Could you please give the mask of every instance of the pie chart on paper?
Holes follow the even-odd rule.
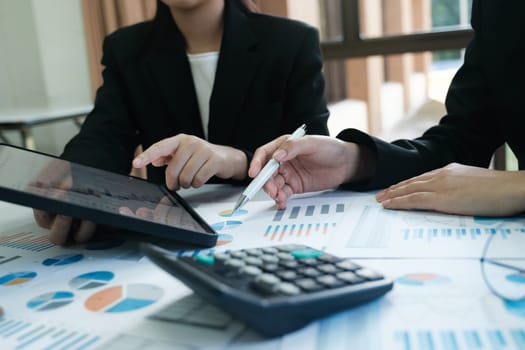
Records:
[[[74,294],[70,292],[66,291],[58,291],[56,292],[46,293],[32,299],[26,304],[28,308],[37,311],[43,311],[57,309],[63,306],[70,304],[74,299]]]
[[[157,286],[148,284],[131,284],[127,285],[121,285],[107,288],[92,295],[85,302],[85,308],[92,312],[103,313],[116,313],[129,312],[141,309],[153,304],[159,300],[163,296],[164,292],[163,289]]]
[[[216,246],[220,246],[228,244],[232,242],[233,240],[233,236],[228,234],[220,234],[218,237],[216,244]]]
[[[220,231],[225,230],[234,229],[242,225],[242,221],[232,220],[226,220],[228,221],[223,221],[214,223],[210,226],[216,231]]]
[[[22,284],[30,281],[34,279],[37,275],[37,273],[33,272],[26,271],[22,271],[22,272],[11,273],[0,277],[0,286],[10,286]]]
[[[248,212],[248,211],[243,209],[239,209],[234,212],[233,211],[232,209],[227,209],[229,210],[224,210],[219,212],[218,214],[223,217],[230,217],[246,215]]]
[[[42,264],[46,266],[60,266],[67,265],[81,261],[84,257],[82,254],[69,254],[65,255],[62,255],[51,258],[48,258],[44,260]]]
[[[82,290],[96,288],[107,285],[114,277],[114,273],[107,271],[96,271],[80,275],[72,279],[69,283],[70,286],[75,289]]]

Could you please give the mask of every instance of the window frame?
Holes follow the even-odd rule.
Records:
[[[361,36],[359,12],[359,0],[341,0],[342,40],[334,42],[332,41],[321,43],[321,48],[325,59],[330,60],[351,58],[378,55],[385,55],[444,50],[462,49],[467,46],[473,35],[473,30],[462,26],[456,26],[448,27],[430,32],[419,32],[407,34],[382,36],[384,37],[364,38]]]

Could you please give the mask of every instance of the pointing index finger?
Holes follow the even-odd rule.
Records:
[[[177,137],[174,137],[162,140],[152,145],[147,149],[137,156],[133,161],[132,165],[136,168],[140,168],[145,166],[153,162],[157,159],[167,156],[173,153],[177,149],[179,145],[179,141]]]

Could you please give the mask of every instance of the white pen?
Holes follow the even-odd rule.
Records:
[[[251,182],[248,186],[243,192],[240,196],[235,205],[231,213],[233,213],[247,203],[259,191],[278,168],[281,164],[279,162],[272,158],[263,168],[260,172]],[[306,131],[306,126],[307,125],[303,124],[291,134],[288,140],[292,140],[297,139],[305,135]]]

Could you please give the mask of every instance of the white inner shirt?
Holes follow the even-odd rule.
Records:
[[[187,54],[190,65],[197,97],[205,138],[208,138],[209,106],[210,99],[213,88],[217,65],[219,56],[219,52],[205,52],[207,53],[193,54]]]

